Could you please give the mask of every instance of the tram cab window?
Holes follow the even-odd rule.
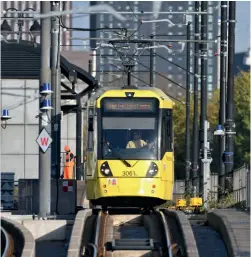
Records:
[[[140,159],[157,159],[157,135],[158,119],[155,117],[102,117],[102,142],[103,146],[102,157],[106,159],[117,159],[119,154],[122,158],[135,160]]]
[[[172,115],[172,110],[163,110],[162,126],[161,133],[161,157],[163,157],[164,153],[167,152],[172,152],[173,150],[173,134]]]

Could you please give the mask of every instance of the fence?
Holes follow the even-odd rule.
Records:
[[[233,197],[235,202],[240,204],[246,208],[250,208],[250,170],[247,165],[245,165],[240,168],[233,171]],[[173,197],[173,201],[180,199],[185,197],[185,181],[183,180],[176,180],[174,184]],[[210,194],[216,201],[218,198],[218,191],[219,187],[218,174],[212,173],[211,174],[211,190]]]

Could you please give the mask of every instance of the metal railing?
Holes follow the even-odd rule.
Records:
[[[236,204],[240,204],[245,208],[250,208],[250,170],[249,168],[246,164],[241,167],[233,171],[233,199]],[[174,203],[175,201],[179,199],[184,198],[186,194],[185,189],[185,180],[176,180],[174,183],[173,198]],[[211,174],[211,184],[210,197],[215,200],[219,199],[218,198],[219,185],[218,174],[212,173]]]

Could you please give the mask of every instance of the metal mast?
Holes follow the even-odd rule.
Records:
[[[190,160],[190,72],[189,74],[191,62],[190,61],[190,42],[188,42],[187,45],[187,63],[186,67],[187,71],[186,76],[186,133],[185,137],[186,151],[186,158],[185,162],[186,168],[186,183],[185,188],[186,186],[186,191],[187,193],[190,187],[189,183],[190,179],[190,167],[191,169]],[[187,40],[190,40],[191,32],[191,24],[192,23],[188,22],[187,27]]]
[[[193,182],[194,195],[197,196],[199,195],[199,180],[198,165],[199,143],[199,139],[198,141],[199,136],[198,119],[198,95],[199,73],[199,68],[198,64],[199,56],[199,44],[197,41],[194,45],[194,75],[195,73],[194,80],[194,106],[193,127],[193,139],[192,160]],[[199,17],[198,13],[196,16],[195,14],[195,40],[199,40],[200,34]],[[199,1],[195,1],[195,12],[198,12],[199,10],[200,5]]]
[[[226,121],[225,125],[226,135],[226,149],[224,153],[224,162],[226,166],[226,178],[225,182],[226,184],[226,188],[230,193],[232,190],[233,182],[232,175],[233,177],[234,159],[234,137],[235,133],[234,112],[234,66],[235,44],[235,29],[236,1],[229,1],[229,17],[228,40],[228,79],[227,93],[226,116]]]

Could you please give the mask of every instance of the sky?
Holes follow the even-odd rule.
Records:
[[[236,40],[235,49],[236,53],[241,52],[246,52],[250,46],[250,1],[236,1],[236,21],[237,19],[236,28]],[[74,15],[73,18],[73,27],[89,28],[89,15],[84,15],[82,16],[78,15]],[[88,6],[89,5],[89,1],[73,1],[73,8]],[[72,37],[87,37],[89,36],[88,32],[74,32]],[[74,40],[72,44],[79,44],[83,45],[83,46],[75,48],[77,50],[88,50],[84,46],[83,42]],[[78,18],[74,17],[78,16]]]

